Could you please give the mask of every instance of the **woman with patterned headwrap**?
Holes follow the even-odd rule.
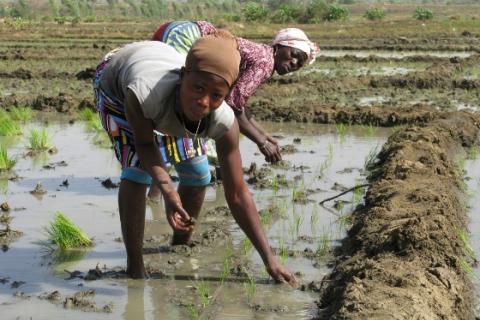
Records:
[[[260,85],[272,76],[275,70],[280,76],[295,71],[307,64],[313,63],[319,50],[315,43],[311,42],[302,30],[295,28],[287,28],[279,31],[275,37],[271,45],[257,43],[241,38],[237,38],[238,46],[241,58],[239,76],[225,101],[234,111],[240,126],[240,131],[257,145],[267,161],[273,163],[281,160],[281,156],[278,142],[259,125],[247,110],[246,103]],[[194,42],[199,38],[206,35],[213,34],[218,31],[213,25],[205,21],[192,22],[188,21],[173,21],[159,26],[152,39],[166,43],[175,48],[178,52],[186,54]]]
[[[195,223],[204,200],[206,186],[210,181],[210,174],[204,148],[199,141],[199,137],[207,137],[215,140],[218,157],[223,176],[225,197],[234,218],[258,251],[270,275],[277,281],[295,282],[295,278],[289,270],[280,264],[274,256],[261,226],[255,203],[244,181],[239,146],[239,129],[233,111],[223,102],[238,75],[240,58],[235,37],[224,36],[206,36],[196,41],[186,57],[167,45],[156,41],[135,42],[109,53],[97,67],[94,83],[96,106],[100,114],[103,126],[112,141],[115,153],[122,166],[121,180],[118,198],[122,234],[127,253],[127,274],[133,278],[142,278],[146,276],[142,253],[145,221],[146,201],[145,195],[147,187],[153,183],[159,188],[164,197],[167,219],[174,231],[172,245],[189,243]],[[180,178],[177,192],[165,168],[167,151],[177,155],[177,161],[173,162]],[[169,141],[155,139],[155,130],[172,137]]]

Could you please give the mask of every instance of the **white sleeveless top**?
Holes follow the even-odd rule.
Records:
[[[128,89],[132,90],[138,99],[145,118],[152,120],[156,130],[171,136],[184,137],[186,133],[183,123],[175,111],[175,88],[180,78],[180,68],[184,66],[186,57],[165,43],[154,41],[143,41],[129,44],[117,51],[105,68],[100,83],[101,88],[109,97],[114,97],[120,101],[124,101]],[[235,118],[233,111],[224,101],[221,106],[204,118],[205,124],[205,129],[197,135],[211,138],[216,140],[220,138],[226,133],[233,123]]]

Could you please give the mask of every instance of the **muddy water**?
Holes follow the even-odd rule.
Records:
[[[467,187],[469,198],[467,201],[467,205],[470,223],[468,227],[470,236],[470,244],[475,254],[475,258],[479,260],[480,254],[480,214],[479,216],[480,208],[480,161],[477,154],[476,159],[466,161],[465,169],[467,178],[465,181]],[[476,300],[475,314],[478,318],[480,315],[480,269],[477,265],[472,270],[472,277],[476,292],[477,299]]]
[[[384,58],[400,59],[405,57],[416,56],[427,56],[447,58],[453,57],[466,58],[474,54],[474,52],[466,51],[399,51],[377,50],[323,50],[319,52],[319,56],[336,57],[341,57],[349,55],[362,58],[372,56],[376,56]]]
[[[0,302],[2,319],[23,318],[46,318],[95,319],[99,317],[117,319],[186,319],[197,315],[203,318],[226,319],[289,319],[310,318],[317,293],[308,289],[304,291],[269,282],[257,253],[245,245],[244,236],[231,218],[226,219],[225,229],[232,237],[217,241],[190,254],[174,254],[159,250],[144,255],[147,266],[156,271],[149,280],[144,281],[107,277],[92,282],[79,278],[64,280],[70,276],[65,270],[86,273],[90,269],[111,270],[116,267],[125,268],[125,257],[117,210],[116,189],[105,189],[100,182],[108,177],[118,183],[119,167],[111,150],[99,148],[92,143],[92,136],[79,121],[71,125],[63,121],[50,123],[48,128],[52,135],[52,143],[59,149],[57,154],[45,154],[34,157],[23,156],[26,152],[24,138],[10,139],[9,154],[17,158],[15,170],[19,180],[1,180],[1,202],[8,202],[12,215],[11,229],[23,231],[23,236],[16,241],[4,246],[0,256]],[[278,251],[282,248],[293,254],[286,257],[284,263],[298,274],[299,283],[306,286],[314,280],[318,281],[328,270],[325,257],[319,253],[316,257],[308,256],[305,252],[327,253],[343,237],[348,215],[358,198],[349,193],[338,199],[337,209],[333,208],[335,201],[326,202],[325,207],[318,206],[318,202],[362,181],[364,161],[368,154],[383,143],[390,131],[363,127],[345,128],[317,125],[266,124],[270,131],[277,135],[281,145],[291,145],[298,151],[285,155],[286,168],[275,168],[273,172],[284,176],[289,183],[288,187],[258,189],[251,186],[258,208],[263,209],[276,204],[278,215],[264,225],[272,246]],[[47,239],[43,229],[52,218],[55,211],[62,211],[94,239],[96,246],[90,250],[75,252],[67,257],[45,252],[38,242]],[[158,247],[168,248],[170,230],[165,220],[161,205],[151,204],[147,210],[145,244],[153,243]],[[220,187],[208,189],[201,225],[196,234],[201,234],[214,226],[218,216],[204,213],[225,203]],[[94,289],[96,293],[88,298],[91,312],[63,308],[63,301],[77,292]],[[250,281],[245,275],[228,275],[221,286],[222,263],[229,251],[242,266],[247,266]],[[255,145],[243,138],[241,144],[244,168],[255,162],[260,169],[264,162]],[[60,296],[56,303],[39,298],[43,292],[50,293],[59,290]],[[208,306],[202,307],[198,287],[208,288]],[[30,194],[39,181],[48,193],[41,196]],[[28,127],[41,127],[42,123],[36,123]]]

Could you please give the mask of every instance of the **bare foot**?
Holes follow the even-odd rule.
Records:
[[[144,269],[140,270],[132,270],[127,268],[126,272],[130,278],[131,277],[133,279],[143,279],[147,278],[147,275]]]
[[[127,258],[127,267],[126,272],[131,278],[136,279],[143,279],[147,277],[147,276],[143,262],[143,260],[139,263],[134,263],[136,264],[130,263]]]

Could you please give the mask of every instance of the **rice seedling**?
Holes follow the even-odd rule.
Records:
[[[343,143],[345,140],[345,138],[347,130],[347,126],[345,124],[341,123],[337,123],[336,126],[337,133],[339,134],[340,139],[340,143]]]
[[[365,158],[364,163],[364,169],[367,171],[371,170],[373,167],[376,161],[379,151],[380,146],[378,144],[373,148],[371,149]]]
[[[460,266],[463,271],[464,269],[464,272],[470,275],[474,274],[473,273],[473,268],[463,257],[460,261]]]
[[[341,228],[346,228],[350,223],[351,225],[352,219],[351,215],[343,215],[339,217],[338,220],[337,220]]]
[[[242,246],[244,254],[244,255],[248,255],[249,252],[252,247],[252,244],[248,238],[246,238],[242,240]]]
[[[33,112],[31,108],[25,107],[11,107],[10,110],[10,116],[12,120],[17,121],[25,122],[32,119],[33,117]]]
[[[79,110],[77,114],[77,118],[83,121],[89,121],[96,117],[97,119],[98,117],[97,113],[93,110],[89,108],[84,108],[80,110]]]
[[[285,248],[284,240],[282,239],[280,239],[279,244],[279,262],[283,265],[285,264],[287,256],[288,256],[288,251],[286,247]]]
[[[45,127],[40,130],[34,129],[30,130],[28,138],[28,148],[32,150],[33,151],[42,151],[51,149],[53,147],[50,142],[50,135]]]
[[[188,303],[186,306],[187,311],[191,319],[198,319],[199,317],[199,311],[196,306],[192,303]]]
[[[16,162],[16,161],[9,157],[8,154],[7,148],[6,148],[2,145],[0,145],[0,171],[7,171],[11,169],[12,169]]]
[[[371,137],[375,135],[375,134],[378,130],[378,127],[375,126],[371,123],[369,123],[369,124],[365,126],[366,134],[367,137]]]
[[[324,232],[320,237],[320,240],[319,245],[316,251],[316,255],[320,257],[325,255],[328,252],[329,248],[330,235],[329,234]]]
[[[315,236],[317,232],[318,215],[318,211],[319,209],[317,204],[314,204],[310,218],[310,225],[311,231],[313,236]]]
[[[363,196],[365,192],[365,188],[361,187],[357,188],[355,188],[352,193],[352,205],[354,206],[358,204],[363,200]],[[357,182],[357,186],[358,185],[361,183]]]
[[[457,232],[457,234],[459,238],[462,242],[464,253],[471,258],[474,259],[476,258],[474,249],[471,247],[470,243],[470,239],[469,235],[467,231],[463,229],[458,229]]]
[[[45,228],[50,244],[56,245],[59,249],[63,250],[73,248],[94,246],[92,240],[77,226],[70,220],[61,212],[57,211],[53,220],[48,227]]]
[[[274,208],[269,208],[265,210],[263,210],[261,211],[260,216],[260,221],[263,226],[265,226],[269,224],[272,221],[273,217],[273,212]]]
[[[201,305],[202,303],[203,308],[207,307],[210,303],[211,296],[210,293],[210,289],[207,283],[203,281],[195,283],[194,287],[196,290],[200,299]]]
[[[232,263],[233,253],[230,247],[227,247],[226,250],[226,254],[224,260],[223,259],[222,272],[220,277],[221,279],[221,284],[223,285],[224,282],[230,274],[231,266],[232,268]]]
[[[251,305],[253,303],[256,292],[256,280],[253,276],[249,276],[248,281],[247,283],[244,283],[245,292],[246,294],[247,304]]]
[[[290,235],[292,240],[298,239],[300,227],[303,221],[303,217],[295,212],[293,212],[292,220],[291,218],[289,221],[289,226],[288,230],[289,234]]]
[[[0,119],[0,136],[11,136],[20,135],[21,133],[20,126],[13,120],[9,117],[3,117],[1,118]]]

